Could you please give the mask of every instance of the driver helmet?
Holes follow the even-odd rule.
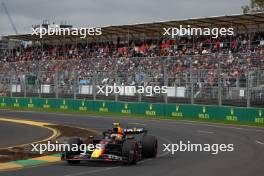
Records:
[[[113,123],[113,127],[111,137],[116,139],[117,140],[122,140],[122,139],[124,135],[123,129],[121,128],[120,123]]]

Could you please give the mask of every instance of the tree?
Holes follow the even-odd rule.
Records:
[[[251,0],[250,5],[242,6],[243,13],[249,13],[260,12],[264,12],[264,0]]]

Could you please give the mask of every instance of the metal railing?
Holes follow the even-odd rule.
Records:
[[[0,95],[4,96],[27,97],[44,97],[92,99],[100,99],[120,101],[140,101],[153,102],[176,103],[192,103],[244,106],[264,106],[264,57],[260,55],[252,55],[217,55],[195,56],[184,56],[141,58],[120,58],[116,59],[108,58],[95,58],[76,60],[55,60],[43,61],[21,62],[0,62]],[[167,86],[167,93],[153,94],[151,97],[141,93],[129,94],[124,93],[120,94],[111,93],[108,97],[98,92],[98,86],[114,85],[125,86],[131,85],[138,86]]]

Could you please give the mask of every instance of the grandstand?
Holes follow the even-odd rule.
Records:
[[[119,101],[135,101],[175,103],[193,103],[245,106],[264,106],[264,13],[255,13],[253,14],[245,14],[172,21],[116,26],[102,27],[102,36],[90,36],[84,39],[77,36],[45,36],[41,38],[28,34],[7,36],[10,40],[33,41],[31,46],[3,50],[3,55],[0,60],[0,95],[6,96],[55,97],[89,99],[103,99]],[[180,27],[189,25],[200,28],[231,27],[235,30],[235,36],[226,36],[215,39],[204,36],[185,36],[170,38],[163,36],[163,28],[170,27]],[[97,93],[97,85],[112,85],[115,83],[119,85],[168,86],[168,93],[149,96],[142,94],[114,94],[107,96]]]

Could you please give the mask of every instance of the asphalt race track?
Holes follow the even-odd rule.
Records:
[[[173,121],[165,121],[151,120],[108,117],[90,117],[82,115],[66,115],[50,113],[51,114],[27,112],[15,112],[0,110],[0,116],[14,118],[24,119],[70,125],[74,126],[90,128],[101,130],[109,128],[113,122],[120,122],[121,124],[134,123],[145,124],[151,134],[158,136],[160,145],[159,157],[155,159],[146,160],[133,166],[125,166],[116,164],[92,163],[87,163],[79,165],[68,165],[64,162],[60,162],[53,164],[45,165],[19,170],[9,171],[0,173],[1,176],[84,176],[88,175],[97,176],[114,176],[118,175],[133,176],[224,176],[264,176],[264,129],[252,127],[246,127],[222,125],[215,125],[202,123]],[[235,152],[222,152],[217,155],[213,155],[207,152],[178,152],[174,155],[163,152],[163,143],[179,143],[179,140],[202,144],[207,143],[212,144],[233,143],[235,148]]]
[[[50,136],[52,133],[50,130],[43,128],[40,127],[23,124],[19,124],[17,123],[0,121],[0,148],[5,148],[7,147],[19,145],[29,143],[33,141],[38,141],[46,138]]]

